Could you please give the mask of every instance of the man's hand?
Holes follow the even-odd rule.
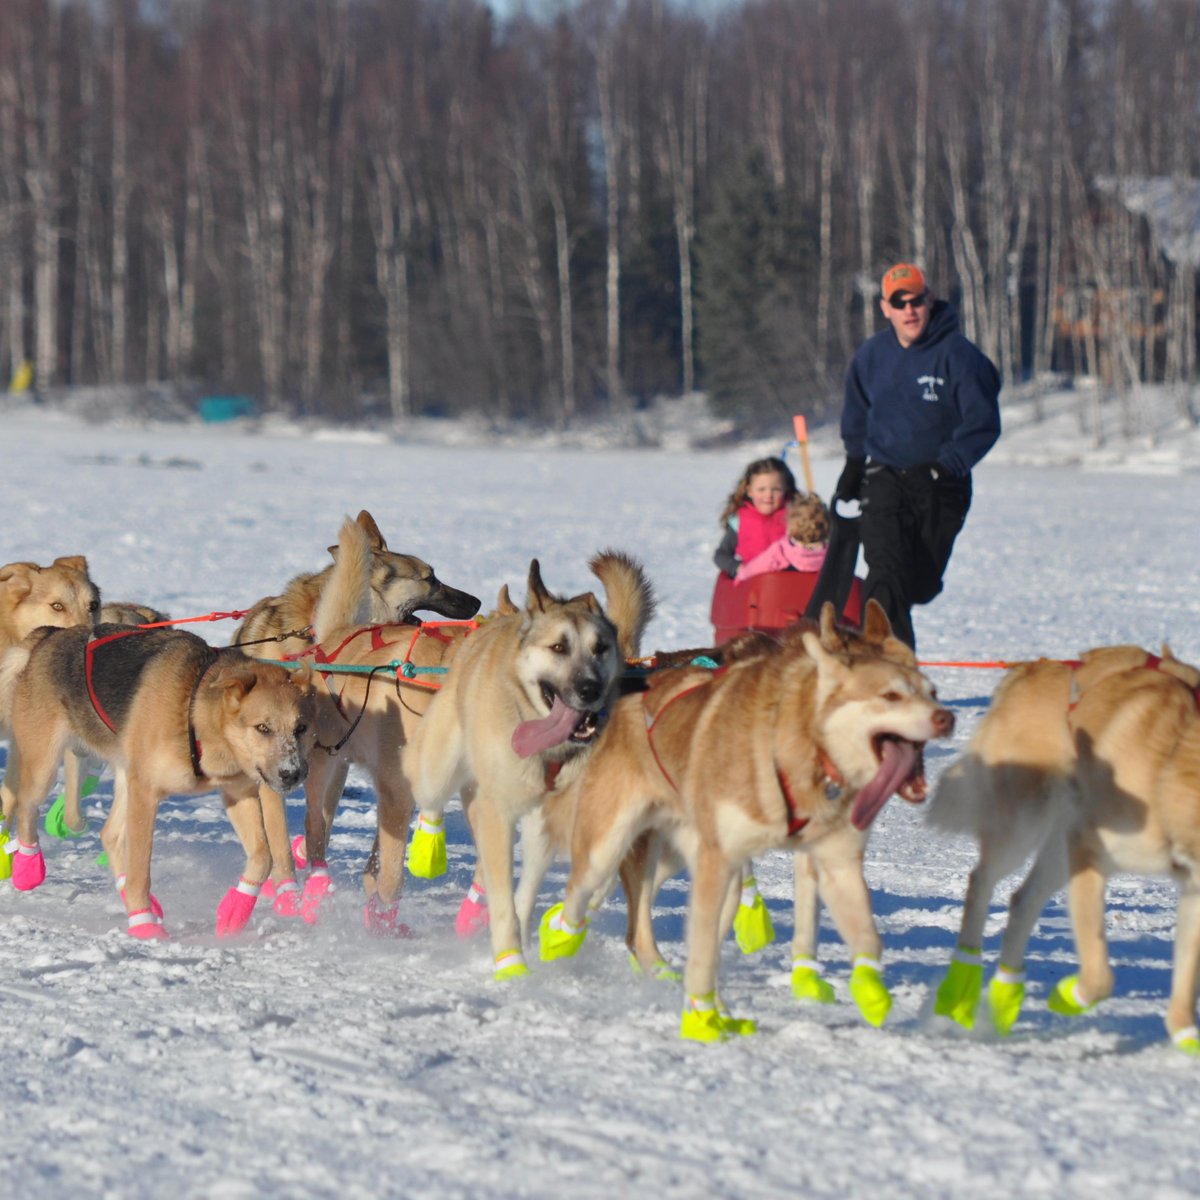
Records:
[[[834,500],[840,500],[847,501],[860,499],[865,473],[866,461],[865,457],[852,457],[848,456],[834,491]]]

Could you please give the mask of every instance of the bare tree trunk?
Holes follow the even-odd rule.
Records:
[[[620,239],[621,169],[626,143],[624,114],[615,85],[613,32],[607,28],[601,36],[596,56],[596,78],[602,140],[604,152],[605,198],[605,378],[609,404],[619,410],[627,409],[627,399],[621,376],[621,338],[620,305],[621,255]]]
[[[4,365],[4,351],[7,350],[7,381],[30,358],[25,329],[26,312],[23,285],[24,267],[21,236],[22,206],[17,171],[20,160],[16,105],[17,81],[9,66],[0,61],[0,156],[12,169],[0,173],[0,300],[4,305],[4,325],[0,335],[0,365]]]
[[[371,157],[371,175],[368,198],[374,236],[377,283],[384,298],[388,361],[389,399],[393,420],[398,423],[410,415],[410,318],[407,245],[411,234],[411,208],[404,168],[397,153],[378,152]]]
[[[128,119],[126,96],[126,44],[127,34],[125,5],[119,1],[111,6],[113,19],[112,38],[112,129],[111,191],[112,219],[111,246],[111,379],[122,382],[128,379],[127,343],[127,293],[129,262],[128,239],[129,178],[128,159]]]
[[[561,378],[561,420],[568,423],[575,416],[577,405],[574,348],[574,322],[571,289],[571,261],[572,241],[568,228],[565,199],[559,187],[551,185],[549,192],[554,221],[557,276],[559,299],[559,355]]]

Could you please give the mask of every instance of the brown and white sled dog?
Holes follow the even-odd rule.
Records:
[[[967,888],[958,947],[937,995],[935,1011],[971,1029],[982,990],[982,943],[991,895],[1001,879],[1033,858],[1028,874],[1011,896],[997,971],[988,988],[987,1003],[995,1030],[1006,1034],[1019,1015],[1025,992],[1024,954],[1036,920],[1050,897],[1065,884],[1081,972],[1060,981],[1049,996],[1050,1009],[1064,1015],[1080,1015],[1111,994],[1113,982],[1104,935],[1104,886],[1114,872],[1171,876],[1180,886],[1173,981],[1166,1025],[1175,1042],[1190,1053],[1200,1053],[1195,1024],[1195,1002],[1200,946],[1200,719],[1197,709],[1200,672],[1164,650],[1160,657],[1133,645],[1090,650],[1077,662],[1036,661],[1017,665],[1005,676],[966,751],[940,777],[928,818],[936,828],[974,836],[980,854]]]
[[[101,836],[117,880],[124,876],[130,932],[139,937],[165,937],[151,893],[150,864],[154,822],[159,803],[165,796],[219,790],[247,855],[241,883],[227,894],[218,913],[218,933],[252,904],[270,865],[258,797],[260,782],[285,793],[303,780],[315,735],[311,672],[255,662],[236,649],[215,650],[200,638],[184,631],[101,625],[97,628],[38,629],[0,659],[0,710],[10,722],[22,766],[13,815],[21,844],[13,869],[13,885],[24,891],[41,884],[46,868],[37,844],[36,814],[53,781],[59,758],[67,747],[83,748],[112,764],[117,774],[113,805]]]
[[[701,655],[717,662],[723,668],[776,654],[784,648],[803,652],[805,631],[816,632],[825,651],[849,656],[884,657],[915,670],[917,663],[913,650],[893,634],[885,613],[876,601],[867,604],[861,631],[837,624],[832,604],[823,608],[819,622],[800,621],[778,636],[750,632],[714,648],[657,654],[657,661],[685,665]],[[687,866],[668,838],[654,830],[636,838],[620,865],[619,876],[627,903],[626,945],[641,971],[665,978],[679,978],[662,958],[651,921],[653,900],[664,881]],[[833,987],[823,977],[818,957],[821,879],[814,844],[825,857],[831,846],[819,839],[812,843],[801,842],[793,852],[794,899],[792,990],[798,999],[830,1004],[836,996]],[[530,930],[538,889],[555,855],[569,857],[580,787],[578,783],[551,796],[541,811],[541,820],[529,819],[522,826],[522,877],[517,892],[517,909],[523,930]],[[754,865],[752,861],[744,864],[728,894],[719,927],[722,941],[733,925]],[[864,1015],[878,1024],[886,1017],[886,993],[858,991],[857,996],[869,1003]],[[858,859],[861,864],[870,830],[851,826],[847,807],[845,837],[859,839]],[[911,787],[905,797],[914,802],[924,799],[921,788]],[[604,887],[593,895],[589,907],[596,908],[608,890]],[[862,953],[878,956],[864,939]]]
[[[76,625],[92,626],[96,621],[100,605],[100,592],[90,578],[86,558],[77,555],[58,558],[45,567],[29,562],[15,562],[0,566],[0,655],[18,644],[33,630],[42,626],[65,627]],[[6,823],[12,813],[19,776],[19,756],[14,746],[10,744],[2,790],[3,811]],[[0,714],[0,736],[7,736],[9,722]]]
[[[586,760],[619,689],[626,659],[637,657],[642,635],[655,610],[652,589],[640,565],[622,553],[606,550],[588,564],[604,587],[606,608],[589,592],[564,600],[546,589],[537,560],[531,561],[525,604],[519,611],[493,616],[466,640],[403,755],[403,767],[421,812],[440,816],[452,795],[460,791],[476,843],[490,909],[490,929],[498,979],[527,973],[513,897],[513,848],[515,827],[555,786],[565,786]]]
[[[362,510],[355,519],[366,545],[366,581],[362,597],[355,596],[355,624],[406,624],[414,621],[413,613],[428,611],[455,620],[467,620],[477,613],[481,602],[474,596],[442,583],[430,565],[419,558],[390,550],[370,512]],[[276,659],[297,658],[313,644],[319,606],[336,569],[339,546],[328,547],[334,563],[320,572],[296,575],[281,594],[258,600],[234,635],[232,643],[246,647],[256,657]],[[262,793],[263,816],[273,859],[272,878],[277,893],[276,911],[291,917],[305,912],[296,898],[295,868],[287,832],[284,800],[264,786]],[[329,877],[319,873],[309,887],[310,901],[318,902]],[[341,764],[335,781],[324,785],[340,794],[347,768]],[[356,588],[363,563],[358,562],[353,569]]]
[[[575,953],[586,932],[588,902],[638,836],[652,829],[666,836],[685,860],[691,877],[682,1036],[707,1041],[753,1031],[753,1022],[738,1021],[724,1013],[717,995],[717,965],[722,911],[743,863],[771,848],[806,849],[812,857],[823,900],[856,961],[850,987],[867,1019],[882,1020],[890,1001],[880,975],[880,944],[862,871],[864,834],[893,791],[915,801],[924,798],[923,745],[953,732],[954,716],[937,703],[932,685],[916,667],[884,654],[827,649],[818,631],[808,629],[775,650],[715,671],[686,667],[663,672],[644,694],[622,698],[576,787],[570,873],[564,904],[551,909],[540,923],[541,955],[546,960]]]

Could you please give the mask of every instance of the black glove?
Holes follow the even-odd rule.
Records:
[[[855,457],[847,456],[845,465],[836,485],[833,499],[847,501],[860,499],[865,474],[866,462],[865,457]]]

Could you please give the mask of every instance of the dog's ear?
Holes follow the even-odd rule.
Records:
[[[78,571],[86,575],[88,572],[88,564],[85,556],[79,555],[60,557],[54,560],[53,566],[74,570]]]
[[[540,564],[536,558],[531,560],[527,584],[526,610],[543,612],[553,603],[554,598],[545,586],[540,573]]]
[[[511,616],[516,614],[520,611],[517,605],[512,601],[507,583],[501,587],[497,600],[496,607],[496,614],[502,616]]]
[[[358,523],[367,534],[372,550],[379,551],[387,551],[387,545],[374,519],[366,509],[360,511],[356,519]]]
[[[258,683],[258,673],[250,666],[228,666],[221,670],[212,681],[211,686],[222,692],[222,704],[231,712],[236,712],[244,699]]]
[[[892,627],[884,609],[880,603],[872,598],[867,601],[864,617],[863,628],[863,639],[872,644],[881,646],[885,641],[893,635]]]
[[[40,569],[35,564],[20,562],[8,564],[0,568],[0,584],[4,584],[12,599],[18,602],[28,595],[32,589],[32,573]]]
[[[302,692],[311,693],[315,682],[314,673],[308,661],[301,659],[290,673],[291,680]]]

